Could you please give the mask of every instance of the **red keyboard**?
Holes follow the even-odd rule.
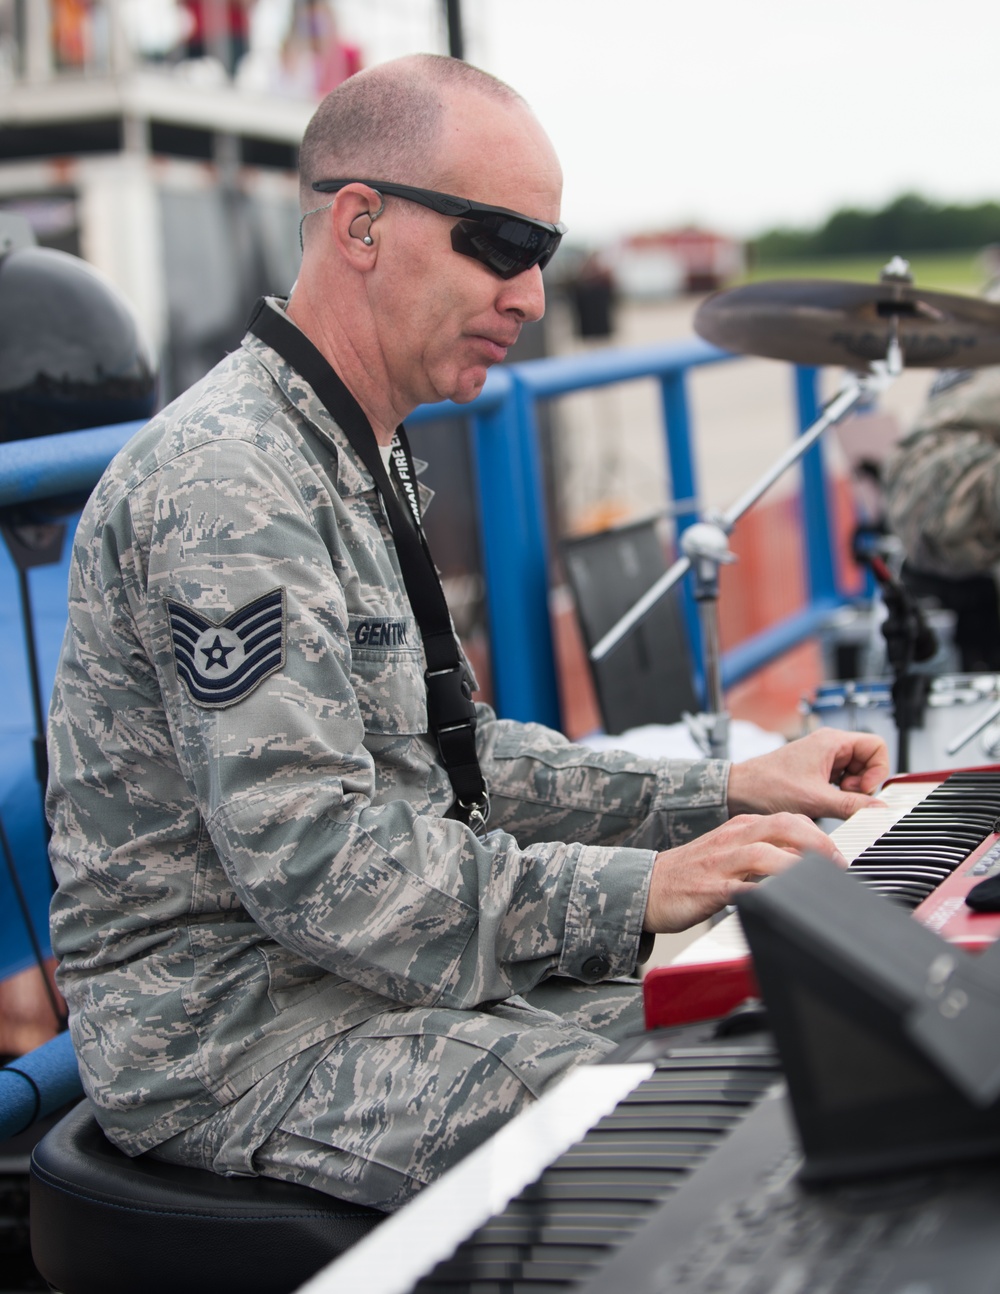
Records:
[[[973,952],[1000,937],[1000,913],[976,913],[965,904],[966,893],[981,880],[1000,872],[1000,815],[1000,765],[968,770],[950,770],[904,775],[889,780],[878,794],[886,808],[865,808],[830,833],[855,873],[870,887],[912,908],[914,916],[945,939]],[[757,993],[749,952],[736,914],[732,912],[684,949],[669,966],[650,969],[643,980],[646,1028],[666,1027],[722,1015]]]

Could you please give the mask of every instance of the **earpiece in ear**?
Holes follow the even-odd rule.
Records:
[[[352,221],[351,228],[351,237],[356,238],[360,236],[353,234],[353,224],[357,219],[368,218],[370,222],[373,218],[371,213],[362,212]],[[365,246],[372,246],[374,241],[371,235],[369,226],[369,231],[359,238]]]

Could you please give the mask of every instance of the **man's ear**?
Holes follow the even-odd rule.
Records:
[[[370,188],[361,184],[349,186],[337,193],[330,211],[331,231],[337,251],[357,270],[363,272],[373,268],[377,256],[377,236],[374,230],[375,219],[381,213],[382,201],[380,195]]]

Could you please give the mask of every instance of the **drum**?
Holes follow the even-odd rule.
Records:
[[[1000,763],[1000,719],[994,718],[952,755],[946,750],[950,742],[985,717],[1000,701],[1000,674],[948,674],[932,678],[922,727],[912,729],[909,736],[909,772],[914,772]],[[887,742],[892,770],[897,772],[897,733],[894,720],[890,678],[823,683],[805,706],[808,729],[819,725],[878,734]]]

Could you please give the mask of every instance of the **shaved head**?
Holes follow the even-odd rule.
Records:
[[[305,212],[316,205],[317,195],[310,186],[321,178],[352,177],[385,179],[400,183],[425,184],[433,174],[447,109],[446,101],[456,90],[477,93],[496,102],[529,110],[524,100],[507,84],[457,58],[417,53],[357,73],[332,91],[320,104],[307,127],[299,153],[301,209]]]
[[[525,323],[542,317],[545,289],[537,261],[508,279],[481,258],[464,223],[476,222],[476,212],[463,221],[395,194],[378,192],[379,182],[453,194],[477,204],[527,214],[522,219],[552,226],[560,220],[562,172],[550,140],[524,100],[510,87],[460,60],[432,55],[415,55],[373,67],[346,80],[321,102],[306,130],[300,154],[303,248],[302,266],[288,305],[289,317],[320,349],[364,408],[381,443],[389,444],[397,426],[417,405],[447,399],[468,402],[482,390],[489,367],[503,359]],[[311,186],[320,179],[343,182],[334,194],[315,191]]]

